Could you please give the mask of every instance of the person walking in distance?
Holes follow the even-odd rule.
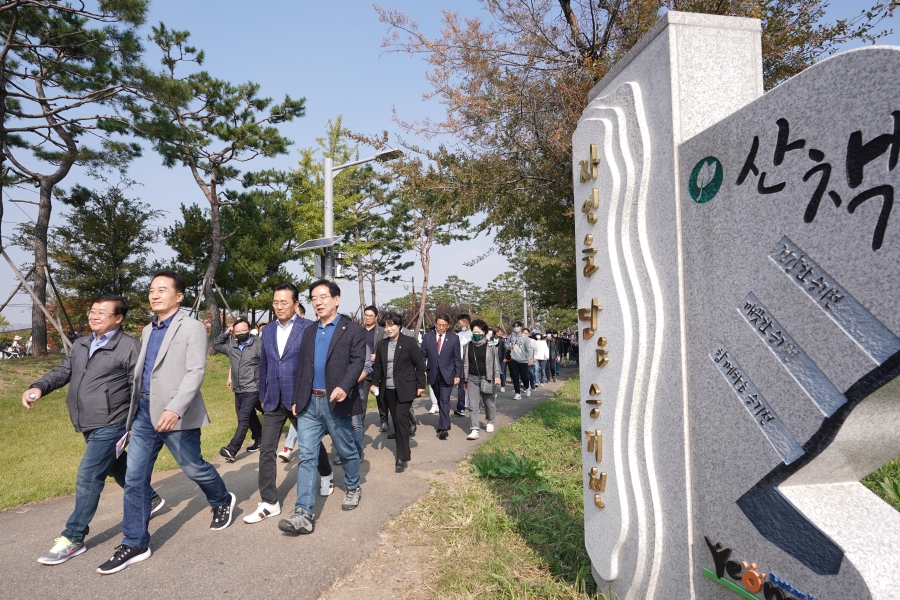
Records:
[[[471,324],[471,317],[467,314],[462,314],[457,317],[458,336],[460,344],[460,350],[461,360],[463,364],[466,359],[468,344],[471,342],[472,334],[470,330]],[[465,410],[467,407],[467,394],[465,380],[463,378],[457,388],[457,405],[453,415],[460,417],[466,417]]]
[[[453,388],[459,384],[462,374],[462,364],[458,338],[456,334],[449,330],[450,322],[449,316],[443,313],[436,316],[435,329],[424,336],[420,350],[427,367],[427,379],[437,398],[440,412],[437,430],[439,439],[446,440],[451,427],[449,415],[450,411],[450,395]]]
[[[262,330],[259,389],[264,411],[258,477],[260,500],[256,510],[243,518],[245,523],[253,524],[281,514],[281,506],[277,495],[276,478],[276,454],[285,421],[290,421],[293,428],[297,423],[291,409],[304,339],[303,334],[313,323],[299,315],[299,291],[293,283],[281,283],[274,288],[272,305],[276,320]],[[320,445],[318,456],[318,469],[320,474],[322,495],[329,495],[333,492],[332,471],[324,446]]]
[[[227,489],[220,475],[201,455],[201,428],[210,423],[200,390],[205,372],[207,353],[207,335],[205,326],[200,322],[185,316],[179,309],[185,292],[185,280],[175,271],[161,270],[153,275],[149,290],[149,303],[156,316],[143,330],[140,351],[134,372],[133,391],[126,429],[131,431],[124,495],[123,540],[110,559],[96,569],[102,574],[111,574],[150,557],[148,524],[151,510],[150,480],[154,464],[163,444],[167,447],[186,475],[200,487],[212,509],[211,530],[223,530],[231,524],[236,497]]]
[[[534,372],[536,376],[536,380],[535,385],[538,387],[546,385],[550,380],[546,376],[546,366],[549,359],[549,347],[541,332],[535,332],[533,342],[535,345],[535,354],[536,368]]]
[[[514,400],[521,400],[520,379],[525,389],[526,395],[531,396],[529,368],[534,361],[534,348],[529,337],[523,333],[523,326],[521,321],[514,321],[513,326],[513,332],[507,339],[507,348],[510,354],[509,368],[515,391]]]
[[[262,343],[251,336],[249,322],[243,316],[235,319],[234,324],[216,338],[213,344],[214,349],[228,356],[230,364],[229,380],[235,396],[235,407],[238,414],[238,424],[234,436],[228,445],[220,449],[220,454],[229,462],[234,462],[249,429],[253,443],[246,449],[250,454],[259,451],[261,440],[261,426],[256,413],[256,406],[259,401],[259,365]]]
[[[383,327],[378,324],[378,309],[374,306],[368,306],[364,309],[363,316],[363,323],[366,335],[366,343],[369,350],[371,350],[370,359],[374,365],[375,357],[375,350],[385,334]],[[388,422],[389,412],[388,408],[383,397],[379,395],[376,399],[380,422],[380,433],[388,432],[389,428]]]
[[[424,392],[426,380],[425,375],[425,364],[414,338],[401,334],[402,316],[398,313],[391,311],[383,317],[384,338],[376,349],[372,373],[372,392],[378,391],[378,396],[384,398],[394,423],[396,438],[395,468],[398,473],[404,471],[411,458],[409,439],[411,427],[411,403]]]
[[[472,340],[468,347],[463,365],[470,407],[470,433],[466,439],[473,440],[478,439],[480,426],[480,406],[484,404],[486,417],[486,432],[493,432],[495,416],[495,386],[500,386],[500,365],[497,347],[488,343],[485,333],[490,330],[483,320],[477,319],[472,324]]]
[[[364,369],[366,354],[365,330],[338,312],[341,291],[338,285],[328,280],[317,280],[310,287],[310,300],[319,320],[305,330],[292,411],[297,419],[299,451],[297,498],[293,515],[279,522],[279,528],[288,533],[311,534],[314,529],[314,517],[312,511],[314,503],[315,463],[322,438],[326,433],[330,435],[341,460],[346,488],[342,509],[353,510],[358,506],[361,496],[359,454],[353,440],[351,416],[360,409],[358,384]]]
[[[49,565],[60,564],[86,551],[84,540],[89,531],[89,524],[96,512],[101,494],[109,475],[124,489],[127,464],[127,452],[118,453],[117,444],[126,433],[126,421],[132,394],[134,367],[138,357],[140,342],[124,333],[120,326],[128,311],[126,300],[115,294],[101,294],[92,301],[88,316],[91,334],[77,339],[61,363],[35,382],[22,394],[22,403],[29,411],[39,399],[69,383],[66,399],[71,420],[76,430],[84,436],[85,448],[76,476],[75,507],[60,535],[49,552],[38,558],[38,562]],[[151,515],[161,509],[165,503],[151,487]]]

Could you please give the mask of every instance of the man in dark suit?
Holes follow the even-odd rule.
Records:
[[[434,389],[439,406],[439,423],[437,429],[438,437],[443,440],[447,439],[448,432],[451,427],[449,415],[450,409],[450,397],[453,387],[459,384],[462,373],[461,350],[458,336],[449,330],[450,320],[449,316],[445,314],[437,314],[435,324],[435,331],[426,334],[421,345],[421,354],[427,365],[427,377],[429,385]]]
[[[282,283],[275,287],[273,295],[273,310],[277,320],[263,328],[259,361],[259,396],[264,412],[260,450],[258,477],[261,501],[254,512],[244,517],[245,523],[255,523],[279,514],[281,510],[277,495],[276,480],[276,453],[284,424],[287,419],[294,421],[291,406],[295,384],[295,378],[299,364],[304,330],[313,323],[299,316],[296,311],[299,301],[299,291],[292,283]]]
[[[279,522],[279,529],[289,533],[309,534],[314,530],[314,518],[312,511],[315,499],[314,490],[317,457],[322,438],[327,432],[331,437],[343,465],[346,494],[341,508],[351,510],[357,507],[361,498],[359,454],[353,440],[351,417],[361,409],[358,383],[363,375],[366,356],[365,330],[338,312],[341,290],[335,283],[327,280],[319,280],[310,285],[310,301],[319,319],[304,332],[300,363],[293,400],[293,413],[297,418],[299,453],[297,497],[294,515]]]

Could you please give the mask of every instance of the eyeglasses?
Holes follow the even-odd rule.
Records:
[[[282,301],[273,301],[273,307],[279,308],[284,307],[293,306],[294,302]]]
[[[94,310],[90,310],[86,313],[89,318],[94,317],[105,318],[116,313],[110,313],[110,312]]]
[[[314,302],[314,301],[318,300],[323,302],[332,297],[331,295],[327,295],[323,294],[324,295],[314,296],[310,296],[310,300]]]

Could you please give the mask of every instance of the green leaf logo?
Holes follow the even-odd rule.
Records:
[[[688,184],[688,192],[693,201],[699,204],[703,204],[710,201],[715,197],[719,190],[723,181],[724,172],[721,163],[717,158],[710,156],[701,160],[696,164],[691,173]]]

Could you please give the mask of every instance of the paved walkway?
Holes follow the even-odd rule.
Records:
[[[355,511],[342,512],[343,471],[335,466],[335,494],[318,499],[314,511],[317,516],[315,533],[307,536],[290,536],[277,529],[278,516],[250,526],[241,520],[260,500],[257,491],[257,457],[242,451],[231,465],[216,455],[214,462],[230,491],[236,494],[235,522],[224,531],[210,532],[211,511],[200,490],[178,470],[154,475],[154,485],[167,504],[150,523],[152,558],[107,577],[97,574],[95,568],[111,556],[121,537],[122,490],[113,484],[106,486],[87,541],[88,551],[58,566],[44,566],[35,561],[60,533],[75,503],[71,495],[0,512],[0,568],[3,598],[141,598],[169,595],[180,598],[316,598],[338,578],[377,549],[380,530],[386,521],[420,498],[428,489],[427,479],[439,471],[450,471],[479,443],[490,437],[482,428],[480,441],[467,441],[468,419],[450,416],[453,426],[448,440],[438,441],[434,431],[438,416],[428,414],[429,398],[414,403],[419,424],[417,436],[412,439],[412,460],[405,474],[394,473],[394,442],[378,432],[376,411],[368,411],[364,458],[361,464],[363,498]],[[512,387],[498,399],[497,426],[507,426],[562,386],[561,381],[541,388],[521,401],[512,401]],[[296,457],[289,464],[279,463],[278,490],[289,515],[295,499]],[[562,370],[563,378],[576,372],[571,368]]]

